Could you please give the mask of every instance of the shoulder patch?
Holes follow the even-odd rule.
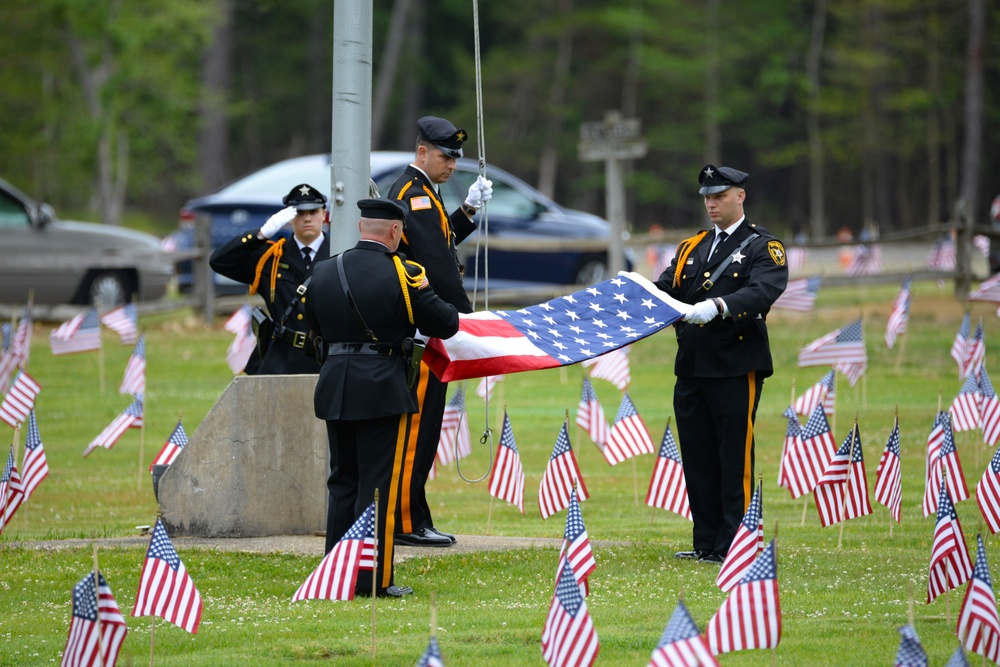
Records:
[[[768,243],[767,248],[770,255],[774,262],[779,266],[784,266],[786,262],[786,257],[785,250],[781,242],[777,240],[770,240]]]
[[[409,204],[410,210],[416,211],[419,210],[427,210],[431,208],[431,202],[429,196],[410,197]]]

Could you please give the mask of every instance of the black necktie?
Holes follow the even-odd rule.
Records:
[[[717,236],[717,242],[713,251],[711,257],[714,257],[723,243],[724,243],[728,236],[728,232],[719,232]]]
[[[307,270],[310,268],[310,260],[311,248],[307,246],[302,248],[302,252],[303,258],[305,262],[305,266]]]

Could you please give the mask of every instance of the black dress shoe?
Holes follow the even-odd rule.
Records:
[[[706,553],[700,557],[698,562],[707,563],[722,564],[725,560],[725,554],[718,552],[712,552],[710,553]]]
[[[440,536],[448,538],[453,545],[457,542],[455,535],[438,530],[436,527],[431,526],[427,529]]]
[[[693,550],[689,551],[682,551],[675,553],[674,557],[678,559],[683,559],[698,560],[709,553],[705,551],[701,550]]]
[[[438,534],[429,529],[425,528],[408,534],[401,534],[394,536],[395,543],[399,545],[425,547],[446,547],[451,546],[452,542],[449,538]]]
[[[378,590],[377,597],[401,597],[413,593],[413,588],[406,586],[402,586],[392,585],[385,589]],[[367,589],[355,590],[355,597],[371,597],[371,591]]]

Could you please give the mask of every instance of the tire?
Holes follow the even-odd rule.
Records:
[[[574,283],[580,285],[592,285],[602,281],[606,278],[607,270],[606,260],[595,256],[584,257],[577,270]]]
[[[92,272],[81,291],[81,295],[84,305],[97,305],[102,312],[130,302],[133,290],[133,281],[126,271],[114,270]]]

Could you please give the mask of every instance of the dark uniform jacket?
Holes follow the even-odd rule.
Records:
[[[458,208],[449,216],[442,200],[434,186],[423,173],[410,164],[389,188],[387,198],[405,201],[411,210],[406,219],[406,227],[399,250],[425,267],[429,281],[440,298],[457,308],[459,312],[468,313],[472,311],[471,302],[463,286],[462,273],[456,246],[476,230],[476,225]]]
[[[785,289],[789,277],[783,244],[768,232],[745,219],[723,243],[710,262],[708,256],[715,233],[710,230],[682,242],[671,264],[655,283],[658,287],[680,301],[690,304],[717,297],[723,298],[731,315],[716,318],[703,326],[677,321],[675,325],[678,347],[675,363],[675,374],[679,377],[737,377],[756,370],[764,378],[774,373],[765,319],[772,305]],[[728,266],[707,290],[703,285],[723,262]],[[733,258],[742,242],[752,234],[760,235],[740,250],[740,256]]]
[[[416,286],[406,285],[414,322],[410,323],[405,299],[393,254],[381,243],[362,240],[353,249],[344,252],[344,269],[352,296],[365,323],[373,332],[380,345],[393,348],[390,354],[329,354],[322,367],[314,396],[316,417],[326,420],[360,420],[417,412],[415,396],[407,387],[407,365],[399,348],[403,340],[414,335],[416,327],[425,335],[447,339],[458,330],[458,314],[455,308],[441,300],[426,280]],[[367,346],[367,339],[346,298],[338,272],[336,257],[315,266],[306,307],[306,319],[327,345],[333,343],[357,343],[359,347]],[[403,262],[406,271],[412,278],[423,272],[420,266],[410,262]]]
[[[259,274],[257,292],[264,300],[275,329],[276,337],[270,342],[256,374],[305,374],[318,373],[320,367],[314,356],[311,342],[308,338],[309,328],[305,321],[303,307],[304,297],[296,293],[309,274],[294,238],[287,237],[275,267],[275,256],[267,257],[258,274],[258,263],[277,241],[259,238],[255,231],[235,238],[215,250],[210,259],[210,267],[218,273],[238,282],[252,285]],[[312,262],[312,266],[329,257],[329,239],[324,233],[324,239]],[[292,308],[281,329],[282,320],[290,303]],[[275,278],[273,293],[271,287],[272,274]]]

